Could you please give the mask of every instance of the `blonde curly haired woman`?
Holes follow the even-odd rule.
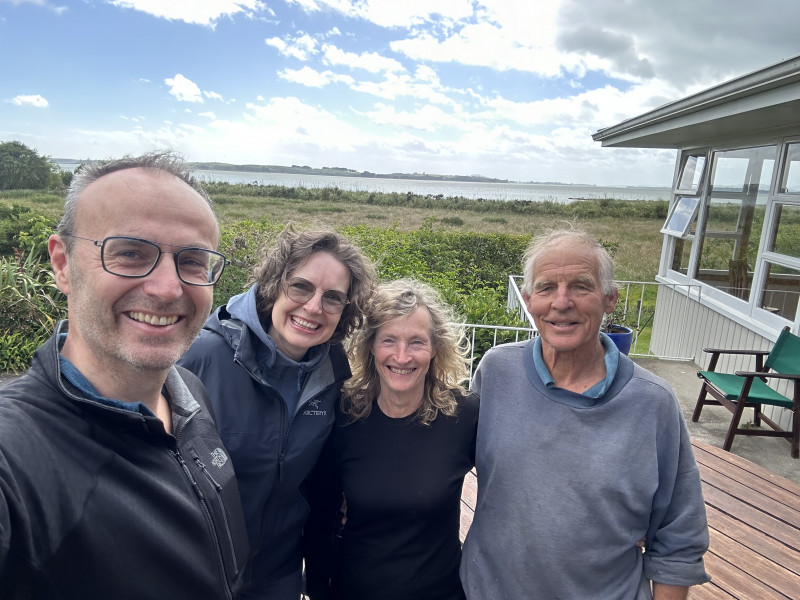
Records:
[[[479,399],[462,388],[468,373],[468,343],[461,328],[453,324],[454,316],[431,287],[406,278],[379,286],[365,312],[365,325],[357,332],[348,349],[354,377],[345,384],[336,423],[324,455],[329,462],[322,470],[331,478],[328,488],[328,522],[333,521],[331,511],[342,505],[342,493],[346,509],[334,557],[329,561],[330,597],[350,600],[380,598],[384,600],[456,600],[464,598],[458,572],[461,553],[459,537],[460,497],[464,476],[473,468]],[[308,586],[313,600],[325,597],[326,590],[317,593]],[[309,569],[309,581],[320,575]]]

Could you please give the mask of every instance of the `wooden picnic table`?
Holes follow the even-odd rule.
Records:
[[[693,600],[739,599],[743,600],[800,599],[800,487],[792,482],[733,454],[693,439],[693,446],[701,477],[709,525],[710,547],[705,556],[705,566],[712,579],[710,583],[690,588],[689,598]],[[466,477],[462,494],[461,535],[463,540],[471,523],[477,499],[477,480],[473,471]]]

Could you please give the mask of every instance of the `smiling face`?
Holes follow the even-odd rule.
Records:
[[[296,361],[301,360],[309,348],[322,344],[330,340],[342,314],[331,314],[323,310],[321,292],[332,290],[340,292],[346,296],[350,285],[350,274],[348,268],[339,260],[330,253],[322,251],[312,254],[289,275],[289,279],[300,278],[305,280],[315,287],[317,292],[304,304],[292,300],[287,294],[285,289],[280,291],[272,309],[270,327],[268,332],[282,353]]]
[[[435,353],[431,336],[431,319],[428,310],[423,307],[418,307],[407,316],[388,321],[377,330],[372,349],[375,365],[380,381],[380,397],[402,399],[406,403],[422,401],[426,376]]]
[[[213,288],[184,284],[178,277],[172,254],[163,254],[154,270],[144,278],[125,278],[106,272],[102,266],[100,249],[88,241],[72,238],[72,252],[67,254],[64,240],[55,234],[49,241],[51,260],[59,287],[68,297],[69,332],[62,353],[91,381],[127,376],[141,377],[142,373],[162,372],[170,368],[190,346],[208,315],[212,304]],[[172,252],[178,247],[190,246],[216,249],[218,238],[217,221],[206,201],[190,186],[171,174],[136,168],[117,171],[103,176],[86,187],[77,204],[75,236],[101,241],[110,236],[128,236],[157,242],[163,251]]]
[[[525,295],[526,305],[535,322],[542,340],[542,347],[545,360],[556,355],[571,353],[573,357],[590,356],[600,347],[599,332],[604,314],[612,312],[618,297],[616,292],[609,295],[603,293],[596,256],[592,250],[585,246],[564,241],[554,244],[539,257],[533,266],[531,293]]]

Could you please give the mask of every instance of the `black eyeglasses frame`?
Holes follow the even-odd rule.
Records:
[[[195,247],[181,247],[176,251],[164,251],[159,244],[150,240],[128,236],[108,236],[102,240],[97,240],[63,232],[62,236],[92,242],[94,246],[100,248],[102,266],[105,271],[113,275],[126,278],[144,278],[151,274],[158,264],[163,254],[172,254],[177,274],[181,282],[191,286],[205,287],[215,285],[221,277],[227,263],[227,259],[222,253],[205,248]],[[108,240],[134,240],[157,248],[158,253],[152,265],[145,273],[132,275],[119,273],[111,270],[106,266],[105,255],[105,247]],[[202,283],[185,280],[180,271],[178,256],[185,251],[202,251],[220,257],[221,266],[216,273],[216,277],[207,283]],[[213,275],[215,271],[209,270],[209,276]],[[162,244],[166,246],[177,247],[169,244]]]

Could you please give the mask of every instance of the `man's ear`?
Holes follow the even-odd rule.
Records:
[[[615,289],[612,294],[606,295],[606,303],[605,314],[611,314],[616,306],[619,299],[619,291]]]
[[[54,234],[49,237],[48,244],[51,265],[55,276],[56,283],[61,291],[68,296],[71,290],[69,266],[68,256],[66,246],[62,238],[58,234]]]

